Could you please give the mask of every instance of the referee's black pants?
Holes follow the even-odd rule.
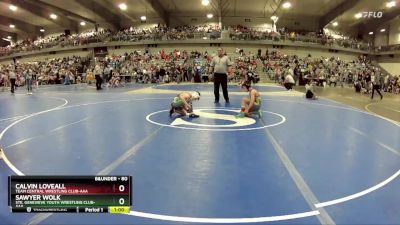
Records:
[[[15,93],[14,92],[16,85],[16,78],[10,78],[11,88],[11,93]]]
[[[102,82],[102,77],[101,79],[100,75],[95,75],[96,83],[96,89],[99,90],[103,88],[101,88]]]
[[[215,102],[219,102],[219,87],[221,84],[225,101],[228,102],[229,102],[229,98],[228,94],[227,85],[228,79],[227,74],[215,73],[214,74],[214,90]]]
[[[380,88],[381,88],[380,85],[373,84],[372,93],[371,99],[373,99],[374,95],[374,94],[375,89],[380,96],[382,100],[383,97],[382,94],[381,95]]]

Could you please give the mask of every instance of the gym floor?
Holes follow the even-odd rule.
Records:
[[[220,105],[213,104],[213,88],[211,84],[172,84],[168,85],[129,85],[123,88],[107,89],[98,92],[91,86],[81,85],[40,87],[33,95],[26,95],[25,89],[19,88],[14,96],[6,92],[0,93],[0,145],[4,150],[0,164],[0,224],[168,224],[207,223],[316,224],[400,224],[400,127],[400,96],[384,94],[384,100],[370,100],[368,96],[361,96],[346,88],[333,88],[317,89],[319,99],[314,101],[306,100],[301,90],[288,92],[283,88],[270,84],[256,85],[262,97],[263,118],[236,119],[234,115],[239,111],[241,98],[247,95],[234,85],[229,86],[231,103],[227,106],[222,100]],[[133,203],[130,213],[125,215],[95,214],[11,214],[7,204],[7,175],[133,175]],[[184,90],[201,92],[201,100],[192,104],[201,118],[169,118],[168,111],[171,101],[176,94]]]

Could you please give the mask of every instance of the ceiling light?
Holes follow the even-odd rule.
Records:
[[[332,25],[336,27],[337,25],[338,27],[338,22],[333,22],[333,24]]]
[[[213,18],[213,14],[207,14],[207,18],[209,19]]]
[[[385,32],[386,30],[385,29],[381,29],[380,32]]]
[[[121,3],[117,6],[122,10],[126,10],[127,9],[127,5],[125,3]]]
[[[396,2],[394,1],[390,1],[392,2],[387,2],[386,5],[387,8],[391,8],[396,6]]]
[[[11,36],[7,36],[8,39],[12,39],[12,37]]]
[[[41,30],[40,28],[40,32],[44,32],[46,31],[42,28]]]
[[[202,0],[201,3],[204,7],[205,6],[209,5],[209,0]]]
[[[277,21],[278,17],[274,15],[272,17],[271,15],[271,20],[275,21],[276,19]]]
[[[56,18],[57,20],[57,15],[55,14],[50,14],[50,18],[55,20]]]
[[[287,9],[291,7],[291,3],[290,2],[286,2],[281,6],[286,9]]]
[[[361,13],[357,13],[356,15],[355,13],[355,18],[357,18],[358,19],[362,17],[362,14]]]
[[[16,6],[11,4],[10,6],[9,4],[9,9],[13,11],[16,11],[17,9],[17,7]]]
[[[15,28],[15,25],[11,24],[8,26],[11,28]]]
[[[373,32],[369,32],[369,35],[373,35]]]
[[[80,22],[80,24],[81,26],[85,26],[87,24],[85,23],[87,22],[84,21]]]
[[[146,16],[142,16],[139,18],[143,21],[146,21],[147,17]]]

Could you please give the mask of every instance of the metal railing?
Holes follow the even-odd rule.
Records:
[[[114,42],[130,42],[147,41],[145,40],[152,41],[158,41],[179,40],[205,39],[215,40],[219,38],[220,38],[220,33],[200,33],[202,32],[193,33],[179,32],[181,33],[176,33],[156,34],[158,33],[152,34],[139,35],[125,34],[121,34],[115,35],[109,38],[109,41]]]
[[[257,33],[231,33],[229,37],[233,40],[259,41],[264,40],[268,40],[276,42],[299,42],[316,44],[326,46],[347,48],[360,50],[367,51],[371,51],[373,50],[372,46],[366,43],[358,42],[345,39],[331,39],[320,37],[301,35],[291,36],[287,34]]]
[[[0,56],[11,56],[15,54],[24,52],[39,53],[43,50],[55,49],[69,47],[75,47],[79,46],[84,47],[91,44],[95,44],[113,42],[132,42],[132,43],[144,41],[163,41],[206,40],[217,40],[221,38],[221,32],[197,32],[193,33],[189,32],[174,32],[160,33],[138,34],[133,34],[121,32],[113,35],[107,33],[96,36],[83,38],[82,37],[64,38],[52,42],[29,46],[24,46],[4,51],[0,51]],[[372,46],[365,43],[342,39],[330,39],[323,37],[319,37],[304,35],[291,36],[288,34],[284,34],[261,32],[238,33],[230,32],[230,40],[257,41],[269,41],[287,43],[308,43],[314,45],[325,46],[334,48],[335,47],[358,50],[369,51],[373,51]],[[400,48],[400,46],[393,46],[394,49]]]
[[[377,47],[374,49],[376,53],[377,52],[383,52],[396,51],[400,51],[400,44],[395,44],[397,45],[393,45],[383,46]]]

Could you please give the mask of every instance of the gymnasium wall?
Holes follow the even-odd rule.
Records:
[[[6,65],[11,63],[14,61],[11,59],[8,60],[0,61],[0,65]]]
[[[383,24],[377,28],[374,32],[375,36],[375,38],[374,42],[376,47],[390,45],[396,45],[400,44],[400,17],[396,17],[396,18],[392,20],[388,23],[387,24]],[[381,32],[381,29],[385,29],[385,32]]]
[[[388,45],[388,37],[386,32],[383,33],[378,30],[373,33],[375,33],[375,37],[374,42],[375,47],[384,46]]]
[[[400,74],[400,56],[399,54],[397,55],[382,55],[376,58],[376,60],[382,68],[386,70],[388,72],[393,75],[399,76]]]
[[[389,23],[389,45],[395,45],[400,44],[400,17],[396,18],[398,19],[395,19]]]
[[[393,63],[388,62],[390,63],[379,63],[379,65],[383,68],[389,73],[392,75],[394,75],[399,76],[400,74],[400,62],[395,63],[391,62]]]

